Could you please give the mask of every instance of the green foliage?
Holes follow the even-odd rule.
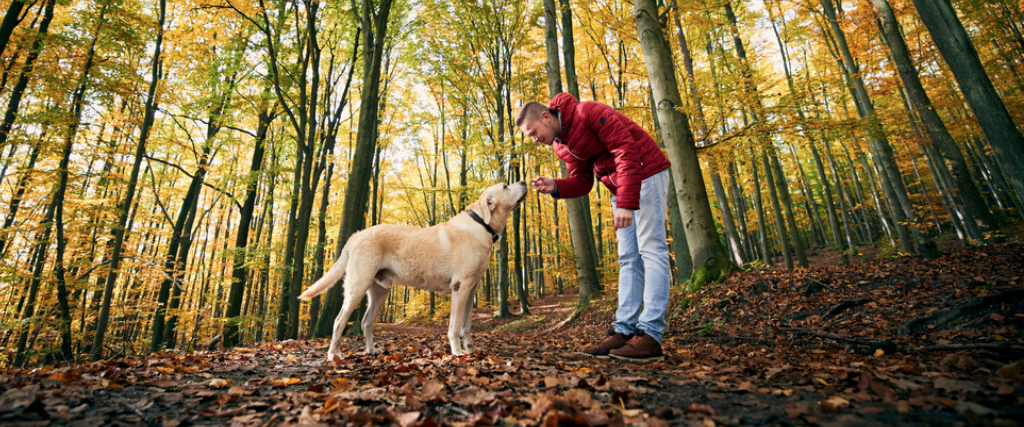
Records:
[[[699,335],[703,337],[713,337],[716,332],[716,325],[713,321],[709,321],[702,324],[701,329]]]

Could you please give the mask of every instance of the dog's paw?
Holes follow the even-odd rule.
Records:
[[[369,355],[378,355],[384,353],[384,348],[378,344],[374,343],[371,348],[369,345],[366,352]]]
[[[341,363],[342,359],[343,359],[342,355],[335,353],[328,353],[326,357],[326,359],[325,363],[328,364],[336,364]]]

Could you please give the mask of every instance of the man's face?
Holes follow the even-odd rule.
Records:
[[[522,122],[520,128],[526,136],[532,138],[534,142],[547,145],[551,145],[559,133],[560,127],[557,122],[557,118],[546,112],[542,112],[538,118],[528,118]]]

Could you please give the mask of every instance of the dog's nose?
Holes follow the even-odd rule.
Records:
[[[522,186],[525,187],[526,187],[527,184],[526,184],[525,180],[521,180],[523,181],[519,181],[517,184]]]

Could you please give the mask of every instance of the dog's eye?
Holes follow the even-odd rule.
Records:
[[[507,189],[508,187],[508,186],[503,184],[503,189]]]

